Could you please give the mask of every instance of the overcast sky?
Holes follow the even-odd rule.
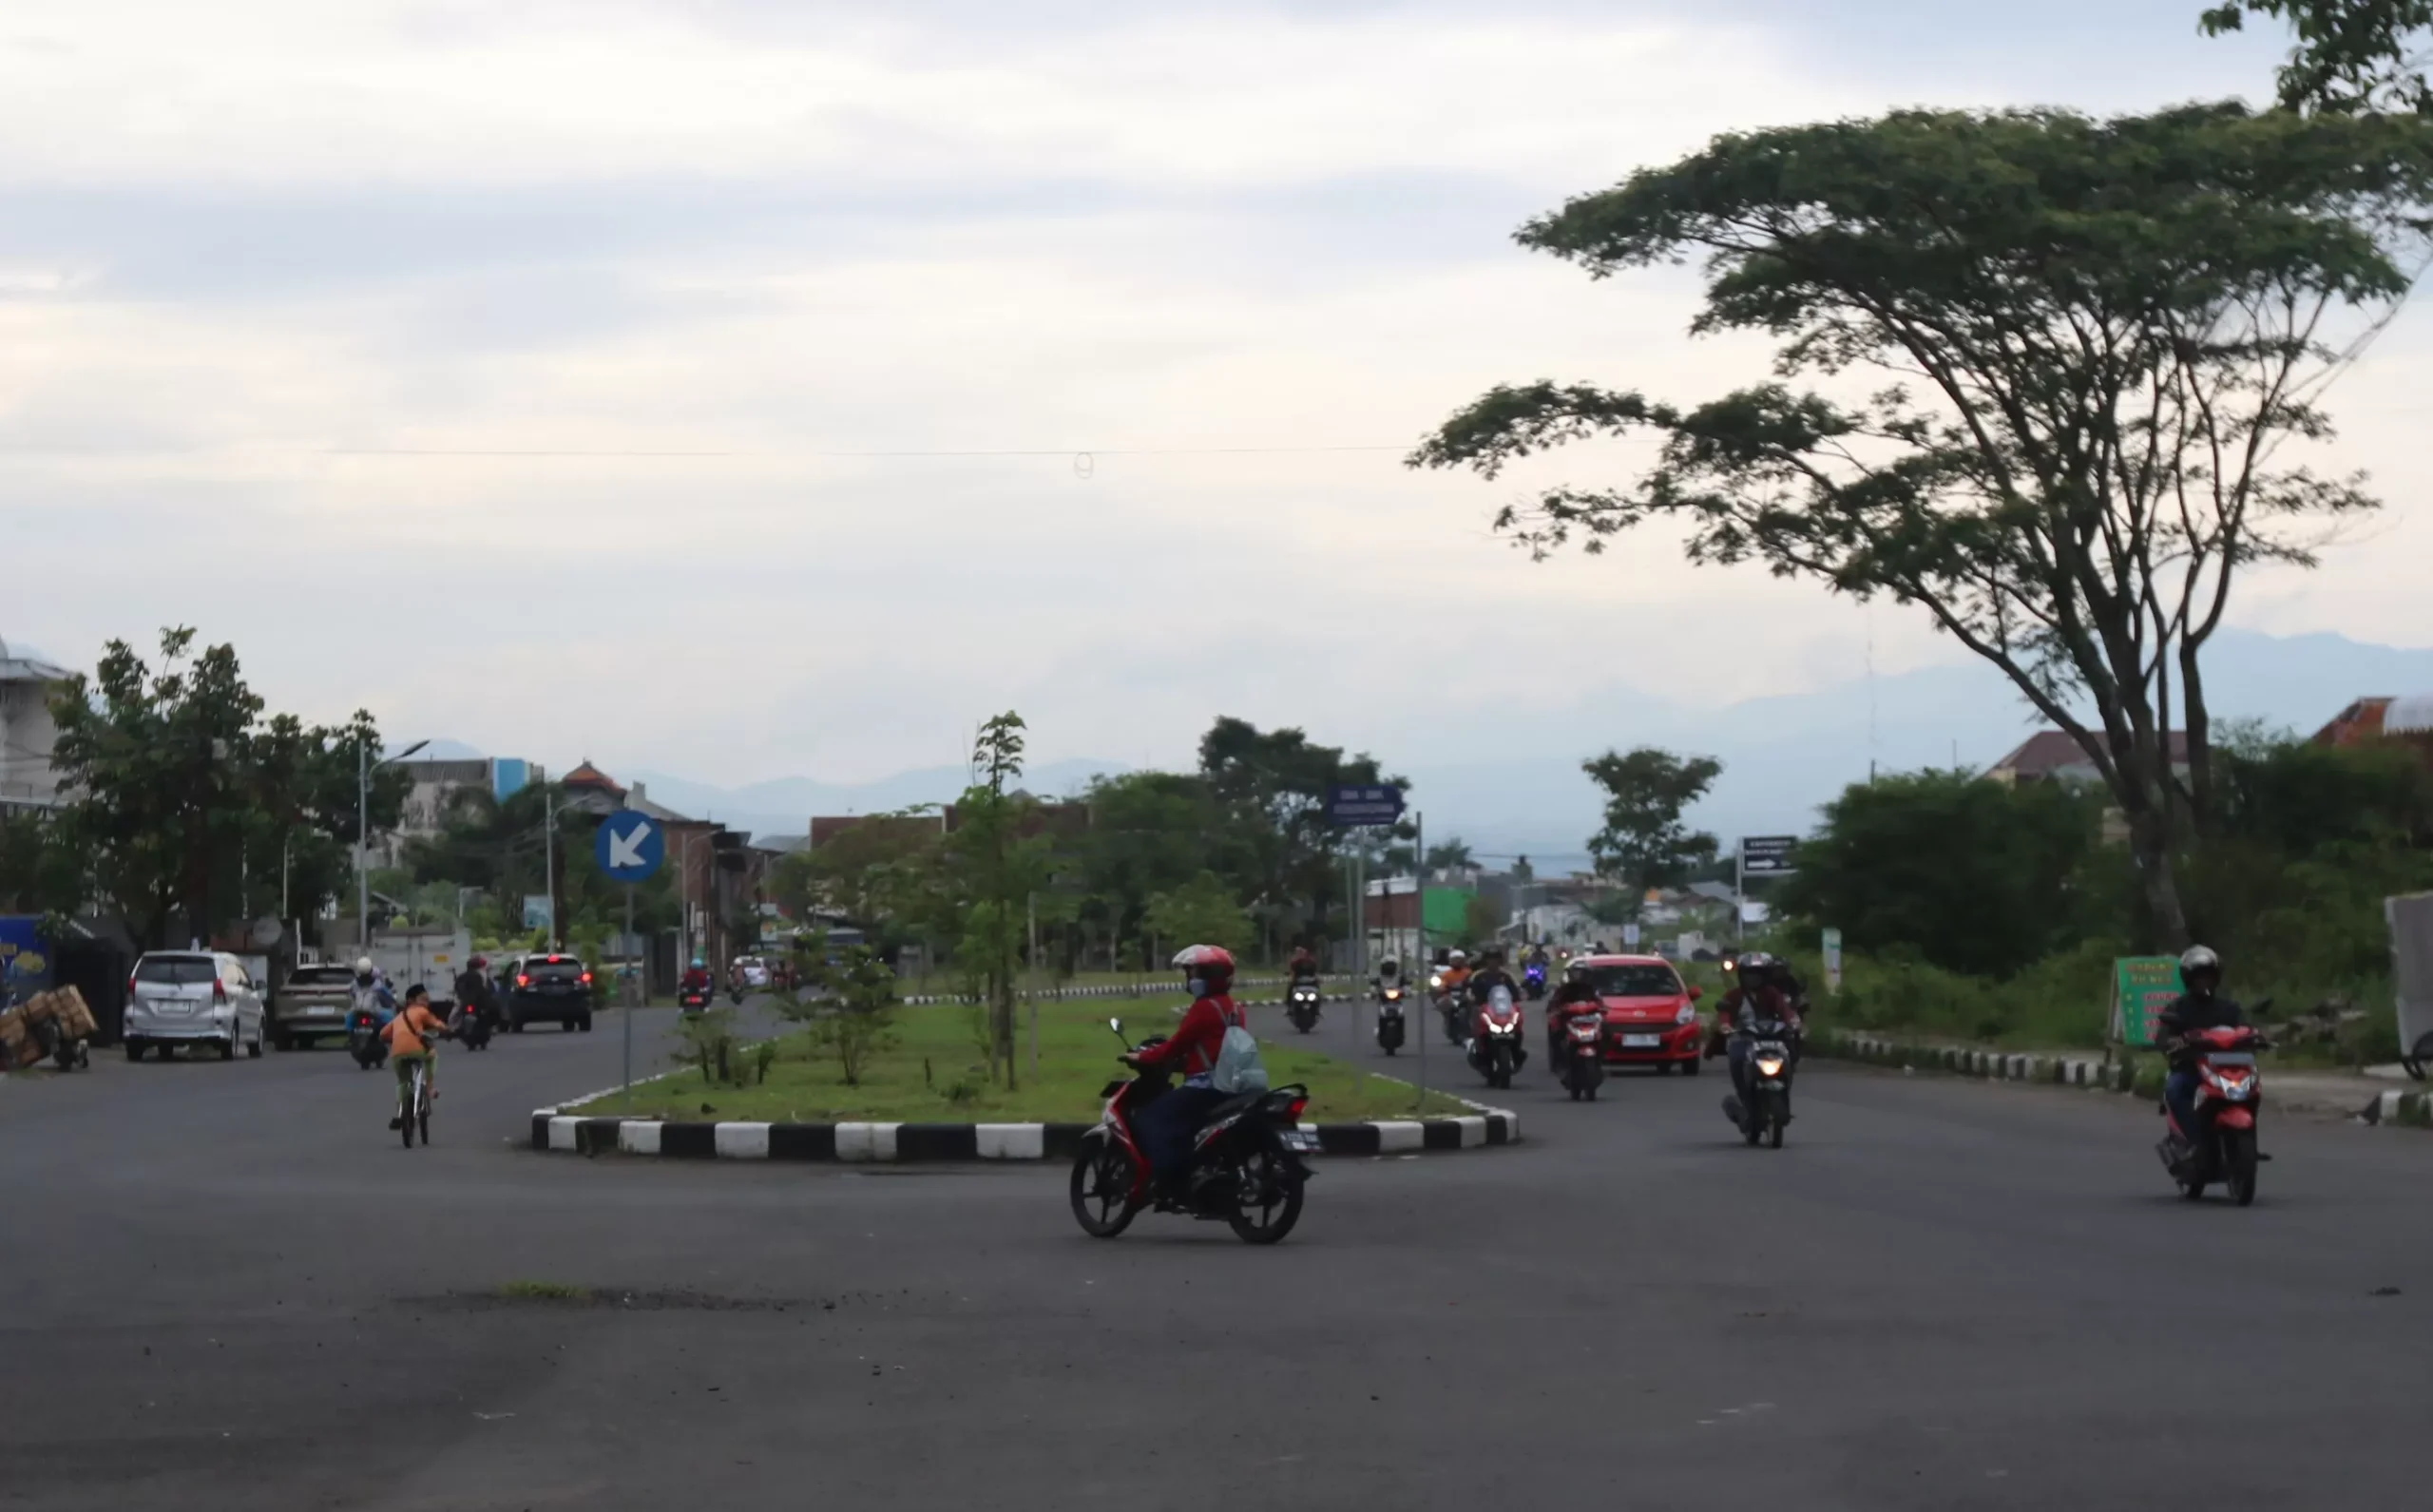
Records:
[[[977,718],[1020,708],[1040,756],[1178,762],[1220,710],[1413,760],[1472,755],[1492,739],[1627,740],[1629,688],[1716,701],[1854,675],[1870,634],[1880,668],[1951,657],[1914,617],[1837,607],[1808,587],[1690,571],[1657,536],[1594,562],[1533,567],[1485,528],[1512,485],[1405,471],[1401,451],[1485,385],[1551,374],[1697,396],[1756,375],[1752,347],[1684,337],[1694,286],[1679,274],[1590,282],[1509,242],[1522,219],[1728,129],[1911,105],[2061,103],[2105,110],[2266,88],[2278,40],[2200,41],[2194,0],[1571,0],[1134,3],[379,0],[0,0],[0,490],[13,552],[0,632],[71,663],[175,622],[234,642],[271,704],[327,718],[366,704],[390,727],[565,766],[581,756],[733,784],[795,773],[846,781],[959,759]],[[2393,509],[2312,578],[2262,579],[2232,613],[2242,625],[2427,644],[2422,565],[2433,558],[2419,421],[2433,329],[2414,312],[2337,394],[2342,464],[2372,469]],[[1497,701],[1555,726],[1446,718]]]

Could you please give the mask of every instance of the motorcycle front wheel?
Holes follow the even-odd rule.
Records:
[[[1282,1241],[1296,1224],[1306,1197],[1303,1178],[1287,1158],[1272,1146],[1262,1145],[1250,1151],[1242,1161],[1240,1174],[1245,1196],[1228,1215],[1229,1226],[1243,1242],[1259,1246]]]
[[[2227,1186],[2236,1205],[2243,1207],[2251,1205],[2256,1195],[2258,1158],[2254,1133],[2251,1130],[2240,1130],[2230,1135],[2226,1140]]]
[[[1084,1233],[1098,1238],[1113,1238],[1125,1231],[1137,1211],[1130,1199],[1135,1172],[1129,1152],[1110,1139],[1088,1140],[1076,1159],[1070,1181],[1070,1202],[1075,1218]]]

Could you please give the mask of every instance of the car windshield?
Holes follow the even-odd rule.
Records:
[[[345,986],[352,982],[352,974],[347,968],[338,967],[306,967],[298,968],[288,977],[288,986],[313,987]]]
[[[1660,964],[1638,963],[1591,966],[1588,969],[1589,978],[1600,997],[1652,997],[1679,995],[1681,988],[1677,978],[1670,967]]]
[[[143,958],[136,967],[135,977],[138,982],[167,985],[201,985],[213,982],[217,975],[216,962],[212,957],[201,955],[154,955]]]

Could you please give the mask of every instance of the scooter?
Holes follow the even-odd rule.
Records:
[[[2183,1130],[2163,1104],[2170,1133],[2157,1146],[2157,1153],[2187,1200],[2200,1200],[2210,1183],[2222,1183],[2237,1206],[2251,1206],[2256,1195],[2258,1163],[2267,1158],[2257,1150],[2257,1124],[2262,1100],[2255,1052],[2270,1048],[2253,1027],[2241,1026],[2198,1030],[2188,1038],[2198,1081],[2195,1096],[2195,1128]]]
[[[373,1008],[354,1006],[348,1013],[348,1049],[361,1070],[373,1070],[384,1065],[389,1056],[389,1045],[382,1032],[383,1021]]]
[[[1459,986],[1447,990],[1436,986],[1435,1005],[1440,1015],[1447,1042],[1456,1045],[1463,1045],[1466,1040],[1465,1029],[1470,1005],[1467,991]]]
[[[1155,1191],[1150,1163],[1133,1129],[1138,1111],[1169,1090],[1171,1071],[1139,1069],[1128,1045],[1123,1060],[1139,1073],[1131,1080],[1108,1081],[1102,1093],[1105,1101],[1100,1124],[1084,1133],[1070,1178],[1070,1207],[1081,1228],[1094,1238],[1115,1238],[1144,1209],[1226,1222],[1245,1243],[1270,1244],[1281,1241],[1297,1222],[1311,1173],[1302,1157],[1317,1153],[1317,1138],[1299,1127],[1310,1095],[1300,1084],[1245,1093],[1216,1104],[1194,1137],[1193,1166],[1178,1194]],[[1122,1040],[1121,1020],[1110,1019],[1109,1027]],[[1161,1043],[1162,1036],[1144,1041],[1138,1050]]]
[[[1523,978],[1523,987],[1525,998],[1532,1002],[1543,1000],[1547,991],[1547,967],[1543,963],[1532,962],[1525,966]]]
[[[1376,1043],[1387,1055],[1393,1056],[1405,1041],[1406,1032],[1404,1001],[1406,989],[1400,986],[1387,986],[1379,989],[1376,1002]]]
[[[1791,1089],[1796,1064],[1799,1028],[1782,1021],[1768,1019],[1756,1021],[1749,1031],[1752,1038],[1748,1059],[1748,1075],[1753,1101],[1744,1107],[1736,1094],[1724,1098],[1724,1109],[1751,1146],[1782,1147],[1788,1123],[1791,1121]]]
[[[683,988],[680,995],[680,1010],[686,1014],[697,1014],[706,1010],[714,994],[708,986]]]
[[[481,1010],[473,1008],[460,1008],[450,1017],[450,1035],[470,1052],[484,1050],[489,1046],[493,1030],[489,1016]]]
[[[1321,996],[1319,987],[1314,982],[1294,981],[1288,989],[1287,1010],[1288,1018],[1297,1031],[1307,1035],[1312,1030],[1320,1017]]]
[[[1572,1101],[1595,1101],[1606,1075],[1603,1054],[1605,1021],[1601,1005],[1585,1003],[1566,1017],[1561,1041],[1565,1052],[1561,1063],[1561,1081]]]
[[[1490,1089],[1509,1089],[1514,1075],[1526,1059],[1522,1015],[1507,987],[1498,985],[1490,989],[1487,999],[1477,1006],[1466,1054],[1471,1067],[1485,1077]]]

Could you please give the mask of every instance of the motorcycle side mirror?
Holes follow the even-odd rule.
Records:
[[[1111,1017],[1107,1022],[1110,1029],[1120,1038],[1123,1035],[1123,1026],[1122,1020],[1119,1017]]]
[[[1687,995],[1691,1000],[1695,1001],[1703,998],[1703,987],[1693,984],[1687,989]]]

